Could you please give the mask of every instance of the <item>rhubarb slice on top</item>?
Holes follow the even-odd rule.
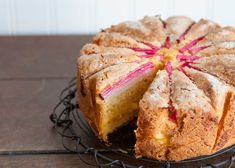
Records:
[[[235,55],[216,55],[218,56],[204,57],[203,57],[197,60],[193,63],[192,64],[193,67],[200,69],[221,79],[225,81],[227,83],[233,86],[235,86]]]
[[[165,70],[158,72],[156,77],[144,95],[140,102],[140,111],[138,115],[138,120],[137,125],[138,127],[136,131],[137,143],[136,141],[135,149],[137,157],[141,157],[142,156],[160,160],[163,160],[167,159],[166,154],[168,146],[170,142],[170,138],[173,134],[173,131],[177,124],[169,120],[169,110],[168,112],[170,97],[170,86],[168,74]]]
[[[229,28],[225,27],[223,28],[218,28],[213,31],[209,32],[205,37],[194,46],[194,48],[205,46],[211,46],[215,44],[215,43],[227,41],[234,41],[235,39],[235,31],[234,31]]]
[[[83,55],[79,57],[77,61],[78,63],[79,72],[82,74],[83,78],[86,78],[91,75],[98,72],[99,71],[112,65],[114,65],[126,62],[134,62],[139,61],[142,59],[136,55],[135,56],[132,52],[131,54],[126,53],[126,54],[121,53],[117,53],[115,54],[97,54]]]
[[[184,38],[180,41],[179,48],[182,48],[188,45],[190,45],[190,43],[194,44],[189,47],[191,48],[204,38],[208,33],[220,27],[215,23],[211,21],[203,19],[201,19],[201,20],[194,24],[187,33]]]
[[[94,114],[92,111],[94,110],[93,108],[94,106],[92,100],[92,99],[89,80],[92,75],[95,76],[95,74],[109,67],[109,66],[116,65],[121,63],[130,62],[135,62],[140,60],[141,59],[137,56],[133,55],[123,55],[119,53],[120,54],[99,54],[83,55],[78,58],[77,63],[77,76],[78,80],[77,84],[78,90],[78,99],[80,106],[87,115],[90,123],[94,125],[93,118],[94,117],[88,117]]]

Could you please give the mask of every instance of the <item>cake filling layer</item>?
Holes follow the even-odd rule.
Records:
[[[117,83],[116,87],[110,87],[103,92],[102,99],[102,106],[99,107],[101,111],[106,112],[102,114],[102,121],[100,124],[100,128],[102,131],[102,135],[106,140],[108,134],[112,132],[119,127],[136,117],[139,110],[139,102],[145,92],[152,81],[155,75],[155,70],[152,65],[147,63],[142,66],[137,70],[133,71],[121,80],[121,82]],[[104,93],[106,94],[104,97]],[[113,89],[110,91],[111,88]]]

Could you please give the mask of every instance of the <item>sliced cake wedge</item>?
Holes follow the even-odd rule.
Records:
[[[180,38],[183,38],[184,34],[188,31],[194,22],[191,18],[184,16],[173,16],[171,17],[170,17],[165,21],[166,25],[166,30],[167,34],[170,38],[171,43],[172,42],[175,42],[176,40],[180,40]]]
[[[136,55],[136,52],[131,49],[127,48],[117,47],[108,47],[100,46],[96,44],[89,43],[84,46],[83,47],[80,51],[81,56],[82,55],[99,54],[116,54],[124,56],[131,55]]]
[[[206,57],[202,57],[199,59],[195,61],[191,64],[193,68],[194,67],[211,74],[223,80],[227,83],[232,85],[235,86],[235,55],[218,55],[216,56]]]
[[[215,44],[219,42],[232,41],[234,41],[235,39],[235,31],[233,29],[226,27],[222,28],[218,28],[213,31],[209,32],[205,37],[204,39],[203,39],[194,46],[194,48],[196,48],[204,46],[210,46]]]
[[[223,42],[218,42],[214,44],[203,49],[204,50],[199,50],[197,53],[197,55],[202,56],[209,56],[220,55],[231,54],[235,54],[235,41],[227,41]]]
[[[181,53],[186,52],[190,49],[192,48],[198,43],[203,40],[206,35],[210,32],[215,30],[216,29],[220,28],[221,27],[217,24],[209,20],[201,19],[191,27],[189,31],[185,34],[183,38],[182,37],[179,43],[179,49]]]
[[[196,86],[204,92],[208,98],[210,98],[212,105],[218,118],[218,121],[220,121],[222,117],[224,109],[224,105],[227,97],[231,89],[231,86],[228,85],[224,82],[220,80],[216,77],[207,73],[199,71],[195,69],[186,67],[184,70],[186,74],[196,85]]]
[[[82,112],[85,114],[88,119],[88,121],[99,137],[105,141],[107,141],[107,135],[112,132],[119,127],[131,120],[135,118],[139,109],[138,104],[144,93],[153,79],[155,75],[156,71],[155,65],[151,62],[144,60],[134,62],[126,63],[122,63],[108,67],[90,76],[83,81],[83,88],[85,93],[89,93],[87,95],[78,97],[78,101]],[[79,94],[82,91],[78,91]]]
[[[183,160],[187,158],[190,158],[203,155],[210,155],[216,138],[218,121],[218,117],[216,116],[210,100],[204,93],[201,89],[200,89],[183,73],[179,71],[175,70],[171,76],[171,97],[172,105],[176,111],[176,118],[177,128],[174,134],[170,140],[170,144],[167,158],[170,160]]]
[[[138,21],[129,21],[123,22],[117,25],[114,25],[109,28],[105,29],[106,32],[113,33],[119,33],[126,36],[130,37],[138,41],[144,42],[151,43],[155,45],[160,47],[164,42],[166,37],[166,34],[164,30],[164,25],[159,16],[147,16],[142,19]]]
[[[138,127],[136,131],[136,137],[137,139],[135,147],[136,155],[138,157],[148,157],[153,159],[164,160],[168,159],[166,155],[168,150],[168,146],[170,142],[170,138],[173,134],[173,131],[176,126],[175,122],[169,121],[169,112],[168,107],[169,109],[170,93],[170,86],[168,73],[164,70],[158,72],[154,80],[143,97],[140,102],[140,111],[138,115],[138,120],[137,125]]]
[[[202,89],[206,95],[211,99],[212,105],[215,110],[216,115],[218,118],[219,123],[218,124],[217,136],[214,145],[213,149],[213,153],[218,151],[233,144],[233,143],[235,139],[235,120],[233,119],[235,115],[235,88],[230,85],[228,85],[223,81],[220,80],[216,77],[212,75],[190,68],[185,68],[185,71],[188,76],[194,81],[198,88]]]
[[[224,108],[224,114],[222,119],[221,120],[221,124],[218,131],[216,142],[213,149],[213,153],[230,146],[233,145],[234,145],[235,137],[235,118],[234,120],[235,112],[235,92],[234,90],[229,93],[226,99],[225,105]]]
[[[94,43],[101,46],[110,47],[118,47],[135,48],[146,48],[151,49],[148,46],[128,36],[120,34],[121,33],[115,33],[101,32],[94,36],[93,39],[93,43]]]

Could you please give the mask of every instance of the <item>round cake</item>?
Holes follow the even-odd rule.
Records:
[[[123,22],[105,29],[94,36],[92,42],[84,46],[80,51],[81,55],[77,61],[77,99],[81,109],[94,133],[103,141],[108,142],[107,136],[118,128],[137,118],[136,141],[135,148],[136,158],[145,157],[158,160],[173,160],[177,161],[199,156],[212,154],[235,143],[235,27],[223,27],[209,20],[201,19],[197,22],[185,16],[174,16],[163,20],[158,16],[147,16],[140,20]]]

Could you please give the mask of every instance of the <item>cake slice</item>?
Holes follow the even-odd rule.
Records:
[[[196,48],[204,46],[210,46],[216,43],[221,42],[230,41],[234,41],[235,39],[235,31],[233,29],[226,27],[222,28],[218,28],[213,31],[209,32],[205,37],[204,39],[203,39],[194,46],[194,48]]]
[[[216,30],[214,29],[220,28],[220,26],[214,22],[209,20],[204,19],[200,19],[198,22],[193,25],[185,36],[184,40],[188,41],[196,39],[200,37],[202,37],[206,35],[210,32]]]
[[[176,40],[180,40],[180,38],[184,36],[184,35],[190,28],[194,22],[191,18],[184,16],[174,16],[167,18],[167,20],[165,22],[166,26],[166,30],[167,34],[170,38],[170,40],[172,43],[176,41]]]
[[[143,59],[148,59],[155,64],[156,68],[161,69],[164,67],[163,63],[160,56],[157,54],[158,48],[153,48],[155,47],[150,44],[148,44],[149,47],[153,47],[151,49],[147,48],[148,49],[136,48],[125,48],[109,47],[99,46],[95,44],[87,44],[82,48],[80,52],[82,56],[79,60],[80,64],[84,67],[83,70],[89,70],[91,73],[91,69],[95,69],[92,71],[97,71],[106,66],[116,64],[120,62],[128,62],[137,61]]]
[[[77,96],[80,107],[86,115],[88,121],[91,126],[91,128],[96,128],[96,126],[94,120],[94,108],[93,110],[94,105],[93,103],[91,91],[89,88],[90,87],[89,80],[88,78],[92,76],[110,66],[115,65],[126,62],[134,62],[139,61],[139,57],[132,55],[128,55],[128,54],[125,56],[121,54],[102,54],[104,55],[98,54],[92,54],[90,55],[83,55],[78,58],[77,63],[77,80],[78,96]]]
[[[196,85],[199,89],[203,90],[203,91],[208,98],[210,98],[211,103],[214,109],[219,121],[221,120],[223,114],[225,101],[226,101],[226,97],[229,95],[231,88],[231,86],[227,85],[225,82],[221,81],[217,78],[216,77],[204,72],[202,72],[192,68],[185,67],[184,70],[187,75]]]
[[[159,15],[155,16],[146,16],[142,19],[139,21],[146,27],[151,30],[150,34],[149,34],[143,39],[142,40],[148,43],[151,43],[155,45],[155,46],[159,46],[159,47],[163,45],[166,39],[166,33],[164,29],[164,24]]]
[[[177,129],[173,135],[170,140],[170,144],[167,158],[170,160],[183,160],[187,158],[190,158],[203,155],[210,155],[216,138],[218,119],[214,111],[209,98],[205,95],[203,91],[198,88],[185,74],[179,71],[175,70],[171,76],[171,97],[172,105],[176,111],[176,117]]]
[[[125,56],[130,55],[135,55],[139,53],[137,53],[131,49],[127,48],[113,47],[108,47],[100,46],[96,44],[89,43],[84,46],[83,47],[80,51],[81,56],[82,55],[99,54],[116,54]]]
[[[222,119],[221,120],[221,125],[219,128],[215,145],[214,146],[213,152],[216,152],[229,146],[234,145],[235,139],[235,118],[234,120],[235,112],[235,93],[234,88],[228,95],[226,99],[224,110],[224,115]]]
[[[164,25],[161,20],[159,16],[147,16],[142,19],[138,21],[129,21],[123,22],[117,25],[114,25],[109,28],[105,29],[105,32],[114,33],[119,33],[123,35],[127,36],[139,41],[151,43],[157,46],[161,46],[164,42],[166,37],[166,35],[164,31]]]
[[[233,118],[234,118],[235,114],[235,88],[231,86],[220,80],[214,76],[191,68],[186,68],[184,69],[187,75],[194,81],[198,88],[202,89],[204,92],[210,99],[212,103],[213,108],[214,108],[219,121],[216,140],[213,147],[213,153],[224,148],[234,144],[235,138],[235,122]]]
[[[149,85],[153,79],[155,75],[156,69],[153,63],[143,60],[134,62],[126,63],[122,63],[105,68],[98,72],[90,76],[82,82],[83,86],[78,91],[78,101],[82,112],[84,113],[90,124],[99,137],[105,141],[107,141],[107,135],[112,132],[117,128],[121,126],[136,117],[139,108],[138,103],[141,98]],[[83,89],[85,94],[81,96],[81,89]]]
[[[183,160],[187,158],[195,157],[201,155],[207,155],[211,154],[216,138],[217,130],[218,130],[217,126],[219,122],[218,118],[211,104],[210,100],[203,91],[198,88],[186,75],[181,72],[176,70],[172,72],[172,74],[164,70],[159,72],[140,102],[140,110],[138,118],[136,134],[137,140],[135,147],[137,157],[146,157],[159,160]]]
[[[223,80],[227,83],[232,85],[235,86],[235,55],[218,55],[216,56],[206,57],[202,57],[191,64],[194,67],[209,73]]]
[[[181,38],[180,42],[178,47],[179,47],[180,52],[186,52],[193,47],[203,39],[209,32],[214,31],[214,30],[219,28],[219,25],[209,20],[201,19],[191,27],[189,31],[182,37]]]
[[[218,42],[213,45],[207,47],[202,50],[199,51],[198,50],[197,55],[202,56],[211,56],[218,55],[231,54],[235,54],[235,41],[227,41],[223,42]]]
[[[89,76],[94,74],[101,70],[110,66],[115,65],[120,63],[129,62],[134,62],[142,60],[138,56],[133,54],[132,52],[131,54],[125,53],[127,54],[123,53],[108,54],[100,53],[102,54],[97,54],[83,55],[78,58],[77,62],[79,70],[79,74],[80,73],[82,78],[85,79]]]
[[[173,134],[173,131],[176,126],[175,122],[169,120],[169,110],[168,112],[170,97],[170,86],[168,73],[164,70],[158,72],[154,80],[144,95],[140,102],[140,111],[138,115],[138,119],[137,124],[138,127],[136,131],[136,137],[137,139],[135,147],[136,157],[146,157],[159,160],[167,160],[166,153],[167,155],[168,146],[170,142],[170,138]]]
[[[128,36],[120,34],[121,33],[115,33],[101,32],[99,33],[93,37],[93,43],[94,43],[101,46],[110,47],[118,47],[133,48],[137,48],[150,49],[150,47],[146,45],[141,42],[139,42],[136,40]]]

